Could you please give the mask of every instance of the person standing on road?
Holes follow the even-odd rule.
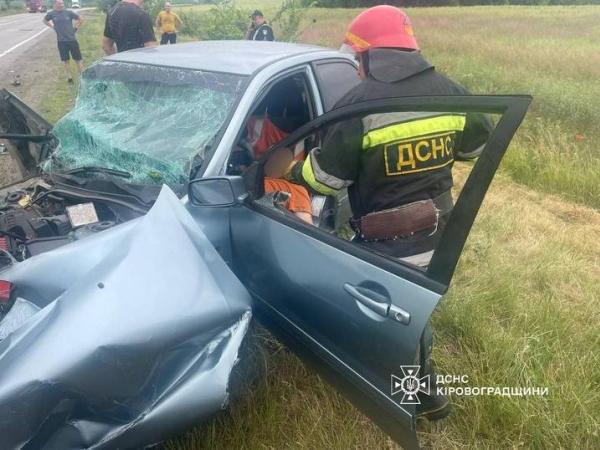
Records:
[[[333,195],[347,186],[353,217],[351,224],[356,233],[354,242],[372,251],[422,267],[427,266],[453,208],[451,189],[453,185],[452,166],[455,159],[470,159],[479,155],[492,130],[492,125],[483,114],[390,112],[344,121],[331,127],[326,135],[321,148],[314,148],[304,161],[292,163],[285,176],[291,181],[302,184],[321,194]],[[381,5],[369,9],[358,15],[350,25],[342,48],[355,54],[361,82],[347,93],[333,108],[379,99],[412,96],[430,96],[469,95],[466,89],[442,75],[421,55],[409,17],[401,10],[393,6]],[[431,360],[433,336],[431,326],[427,324],[421,338],[417,361],[421,368],[421,375],[430,375],[432,394],[423,396],[417,408],[417,415],[434,421],[450,414],[450,403],[446,396],[438,394],[435,383],[436,378]]]
[[[142,9],[143,0],[122,0],[109,9],[106,18],[102,47],[106,55],[110,55],[116,53],[138,48],[152,47],[157,45],[152,20],[147,12]]]
[[[251,15],[252,22],[248,29],[246,33],[246,40],[265,41],[274,41],[274,35],[273,31],[271,27],[267,22],[262,12],[256,9]]]
[[[64,9],[64,0],[55,0],[54,9],[47,13],[43,20],[44,24],[53,29],[56,33],[60,58],[63,63],[68,83],[73,84],[73,77],[70,66],[71,56],[76,63],[80,74],[84,69],[80,48],[77,40],[75,34],[81,25],[83,21],[81,17],[72,11]]]
[[[176,44],[177,33],[183,24],[181,20],[176,14],[172,12],[172,5],[170,2],[166,2],[164,6],[164,10],[158,14],[155,24],[161,35],[160,45],[172,44]]]

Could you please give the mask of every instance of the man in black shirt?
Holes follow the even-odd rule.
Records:
[[[102,44],[105,54],[110,55],[116,53],[138,48],[157,46],[152,20],[147,12],[140,8],[144,0],[122,0],[108,10]]]
[[[250,17],[252,20],[252,22],[246,33],[246,40],[265,41],[274,41],[274,36],[273,31],[270,25],[268,24],[261,11],[255,10]]]
[[[76,63],[80,73],[84,69],[79,45],[75,36],[75,33],[82,23],[82,18],[72,11],[65,9],[63,0],[55,0],[54,9],[47,13],[43,20],[44,24],[49,27],[55,30],[57,37],[59,54],[61,61],[63,61],[68,83],[73,83],[73,80],[69,62],[71,55]]]

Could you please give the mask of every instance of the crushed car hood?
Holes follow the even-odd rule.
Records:
[[[223,408],[228,398],[228,382],[251,317],[250,297],[174,194],[166,186],[147,215],[16,264],[0,274],[0,279],[12,282],[24,311],[32,311],[16,329],[0,342],[0,448],[131,448],[156,443],[209,417]]]

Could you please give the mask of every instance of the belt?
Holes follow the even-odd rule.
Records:
[[[438,209],[440,217],[451,212],[453,208],[454,204],[450,189],[449,190],[432,199],[435,206]]]
[[[351,220],[351,224],[363,241],[372,241],[391,240],[411,237],[416,233],[423,232],[427,230],[434,232],[437,228],[439,216],[447,214],[452,210],[453,202],[450,191],[446,191],[436,198],[418,201],[385,210],[370,213],[357,220]]]

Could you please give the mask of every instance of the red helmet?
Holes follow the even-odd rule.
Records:
[[[419,50],[410,19],[401,9],[387,5],[379,5],[366,10],[360,14],[351,22],[345,35],[344,44],[350,46],[355,52],[360,53],[376,48],[402,48],[406,49]]]

